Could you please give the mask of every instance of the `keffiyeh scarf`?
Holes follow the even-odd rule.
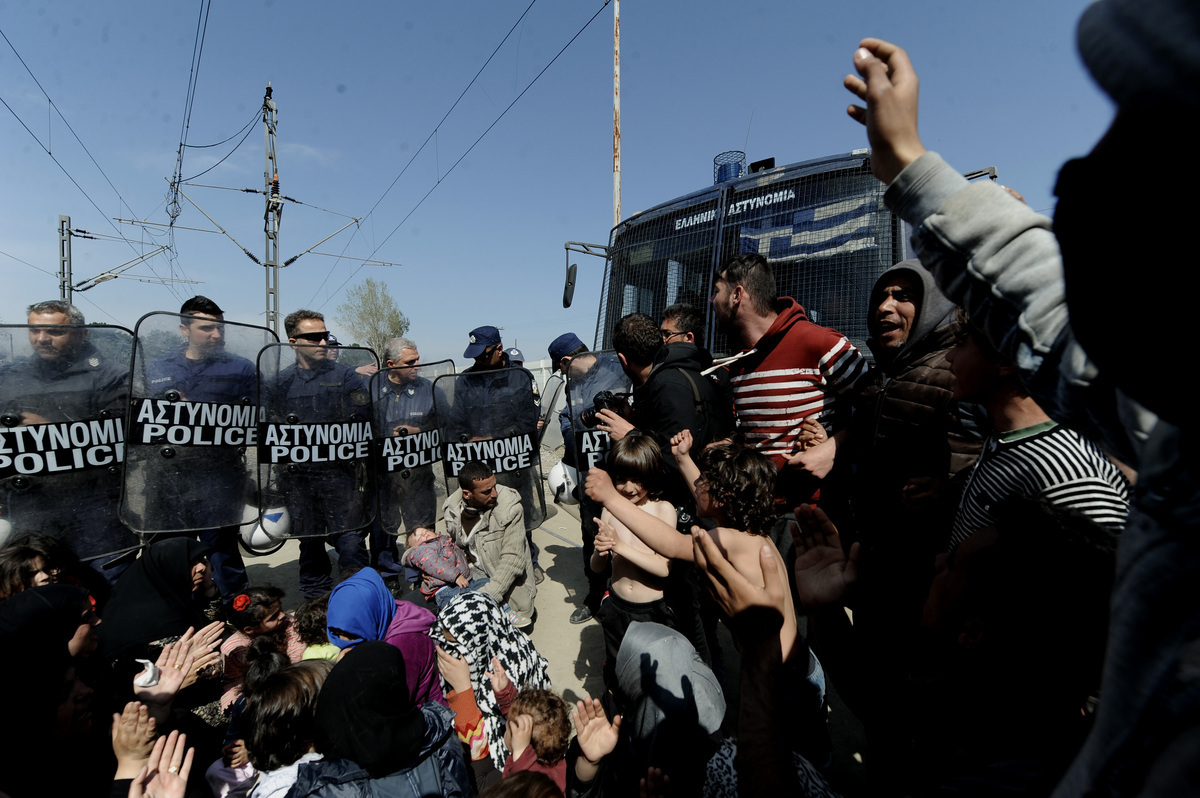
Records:
[[[527,688],[551,689],[546,659],[539,654],[528,636],[513,626],[493,597],[477,592],[467,592],[456,597],[439,613],[438,621],[430,631],[431,638],[446,651],[465,659],[469,665],[471,683],[476,702],[482,714],[491,758],[497,769],[502,770],[508,753],[503,738],[506,723],[487,674],[493,656],[499,660],[513,685],[519,690]],[[451,687],[443,681],[444,690],[449,693]],[[451,642],[444,632],[449,632],[456,642]]]

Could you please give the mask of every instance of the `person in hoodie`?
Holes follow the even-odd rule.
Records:
[[[339,649],[355,647],[371,641],[384,641],[402,653],[409,692],[418,703],[431,701],[446,705],[436,664],[436,652],[428,634],[436,619],[431,611],[412,602],[395,600],[379,573],[371,568],[363,568],[337,585],[330,595],[327,610],[328,641]]]
[[[918,260],[904,260],[883,273],[872,288],[866,311],[874,367],[857,381],[851,394],[853,409],[846,452],[838,460],[853,465],[845,501],[832,500],[844,528],[853,529],[852,538],[860,543],[862,572],[855,604],[855,646],[824,636],[819,622],[809,627],[814,646],[848,705],[862,717],[884,763],[872,772],[895,772],[887,753],[901,750],[889,742],[900,738],[902,730],[892,727],[907,720],[903,712],[873,712],[872,707],[893,705],[904,673],[895,666],[894,654],[911,661],[911,645],[920,625],[921,609],[932,575],[928,565],[945,546],[958,505],[962,485],[982,446],[977,429],[982,413],[974,404],[961,408],[954,398],[956,382],[946,357],[958,333],[957,308],[938,289]],[[826,491],[821,504],[833,498]]]
[[[709,443],[726,437],[732,430],[732,417],[716,386],[700,373],[712,365],[711,357],[693,343],[664,344],[658,324],[647,314],[633,313],[622,318],[614,329],[613,344],[625,372],[633,384],[633,416],[629,421],[608,408],[600,411],[598,428],[606,431],[615,442],[635,428],[655,436],[665,455],[670,451],[671,438],[686,428],[692,433],[694,451],[699,452]],[[690,517],[694,512],[693,500],[673,456],[665,456],[670,475],[663,497],[679,508],[684,508]]]
[[[405,661],[396,647],[370,640],[355,647],[330,671],[316,701],[314,748],[324,759],[300,763],[288,798],[370,796],[466,798],[472,794],[462,750],[454,730],[454,712],[436,701],[423,702],[408,691]]]
[[[980,453],[982,412],[976,405],[959,405],[954,398],[956,381],[947,358],[958,331],[955,305],[942,294],[920,262],[914,259],[900,262],[879,277],[871,293],[867,311],[868,343],[876,365],[854,385],[853,408],[849,439],[849,461],[855,466],[850,491],[852,517],[865,550],[910,551],[923,562],[944,549],[961,493],[962,481]]]
[[[808,321],[803,307],[791,297],[778,297],[774,275],[766,259],[757,253],[743,253],[732,258],[715,273],[710,304],[718,326],[741,351],[727,366],[739,429],[745,433],[746,441],[770,458],[780,470],[775,493],[788,509],[814,498],[832,468],[839,445],[844,445],[849,406],[843,395],[867,368],[866,359],[843,334]],[[823,444],[806,448],[803,435],[804,422],[808,418],[818,419],[832,436]]]

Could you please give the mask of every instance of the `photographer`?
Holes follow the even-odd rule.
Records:
[[[688,428],[694,438],[693,451],[699,452],[710,442],[724,438],[733,431],[732,409],[721,399],[718,388],[700,373],[711,365],[711,356],[693,344],[679,342],[665,347],[659,327],[647,314],[635,313],[622,318],[614,330],[614,345],[624,370],[634,384],[632,414],[629,420],[611,409],[597,410],[598,428],[607,431],[613,440],[619,440],[635,427],[655,435],[665,455],[670,452],[670,439],[678,432]],[[665,498],[692,516],[694,509],[691,494],[679,473],[674,457],[669,455],[665,459],[671,474]]]

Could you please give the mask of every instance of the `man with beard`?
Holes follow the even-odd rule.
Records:
[[[16,427],[88,421],[90,430],[101,427],[112,432],[113,440],[120,440],[120,418],[128,406],[128,365],[112,362],[91,343],[82,312],[62,299],[36,303],[28,307],[28,337],[32,354],[10,364],[0,372],[0,413],[9,436],[15,437]],[[14,534],[39,531],[61,540],[111,582],[115,582],[124,566],[105,568],[105,564],[138,544],[136,537],[118,520],[120,455],[108,451],[109,462],[100,467],[49,474],[18,475],[13,471],[4,474],[4,497]]]
[[[873,772],[896,770],[892,757],[904,757],[899,741],[907,732],[907,717],[898,707],[904,675],[895,666],[896,659],[907,660],[919,621],[921,604],[930,583],[929,563],[945,546],[961,493],[961,480],[954,479],[974,462],[980,448],[974,420],[965,426],[954,394],[955,380],[946,358],[955,338],[957,308],[939,292],[930,274],[915,260],[907,260],[881,274],[871,292],[867,309],[868,343],[875,357],[875,367],[857,382],[851,394],[854,407],[847,448],[840,458],[852,463],[848,484],[822,494],[822,505],[843,506],[833,495],[849,489],[849,516],[844,535],[861,543],[863,572],[857,592],[854,619],[859,648],[869,654],[848,669],[835,666],[846,653],[832,650],[819,636],[814,639],[844,700],[852,709],[870,717],[866,729],[873,753]]]
[[[471,568],[471,580],[485,578],[489,581],[478,589],[495,599],[499,604],[508,606],[513,625],[524,630],[533,624],[535,614],[536,582],[525,532],[524,515],[519,494],[513,489],[497,484],[496,475],[490,467],[478,460],[464,464],[457,478],[461,491],[447,498],[443,506],[447,534],[467,553]]]
[[[756,253],[745,253],[734,257],[716,272],[711,304],[716,321],[741,353],[727,366],[740,430],[744,432],[748,443],[770,458],[779,469],[776,495],[785,499],[788,508],[813,498],[832,469],[839,444],[844,441],[849,408],[841,396],[866,369],[866,360],[842,333],[809,322],[802,306],[790,297],[778,297],[775,279],[766,258]],[[832,434],[828,441],[807,449],[801,443],[805,419],[818,419]]]
[[[237,539],[238,524],[207,528],[213,512],[226,517],[239,515],[245,498],[246,470],[242,455],[235,446],[195,448],[177,447],[173,458],[156,461],[154,467],[171,471],[166,480],[174,489],[168,493],[157,490],[146,495],[147,517],[170,529],[199,529],[199,540],[211,548],[210,561],[214,579],[226,605],[249,585]],[[181,401],[229,404],[257,404],[257,378],[254,363],[226,351],[223,311],[213,300],[198,294],[184,302],[180,309],[181,346],[174,353],[146,365],[146,386],[150,396],[160,398],[173,391]]]

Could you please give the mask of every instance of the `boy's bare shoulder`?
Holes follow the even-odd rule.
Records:
[[[676,525],[677,519],[677,515],[674,506],[669,502],[660,499],[656,500],[649,500],[640,508],[672,526]]]

